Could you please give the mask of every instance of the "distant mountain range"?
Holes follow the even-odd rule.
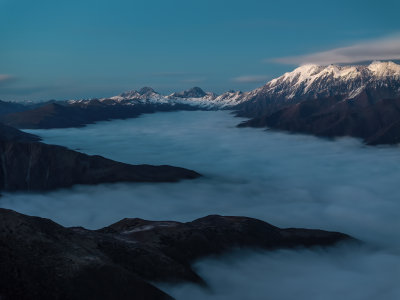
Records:
[[[176,92],[169,95],[162,95],[153,90],[151,87],[144,87],[138,91],[134,90],[122,93],[122,94],[108,98],[76,100],[70,100],[66,103],[73,104],[89,104],[94,101],[98,101],[110,105],[114,105],[118,104],[125,105],[144,105],[148,104],[159,105],[188,105],[202,109],[220,109],[233,107],[244,101],[246,93],[231,91],[226,92],[220,95],[210,92],[206,92],[197,86],[181,92]]]
[[[393,62],[374,62],[369,65],[343,66],[329,65],[330,66],[305,65],[283,75],[250,92],[229,91],[219,95],[204,91],[198,87],[168,95],[161,95],[149,87],[126,92],[119,95],[106,98],[60,101],[51,101],[46,103],[24,105],[4,102],[0,102],[0,121],[8,125],[20,128],[48,128],[81,126],[101,120],[136,117],[143,113],[150,113],[160,111],[232,109],[236,111],[238,116],[252,118],[239,126],[264,126],[278,129],[331,137],[348,135],[363,138],[368,144],[390,144],[400,142],[400,134],[396,128],[400,128],[400,112],[398,103],[400,98],[400,65]]]

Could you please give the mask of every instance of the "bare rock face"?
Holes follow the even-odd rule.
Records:
[[[222,253],[231,249],[240,247],[266,249],[286,248],[334,245],[339,242],[352,241],[351,237],[340,233],[317,230],[297,229],[281,229],[259,220],[243,217],[210,216],[186,223],[167,221],[155,222],[138,219],[124,219],[108,227],[95,231],[78,228],[65,228],[47,219],[23,215],[10,210],[0,209],[0,298],[5,300],[18,299],[42,300],[51,299],[169,299],[172,298],[152,285],[148,281],[183,282],[187,281],[205,285],[204,281],[191,268],[191,263],[195,259],[209,255]]]

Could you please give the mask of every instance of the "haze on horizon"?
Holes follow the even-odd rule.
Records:
[[[151,86],[163,94],[196,86],[219,93],[231,89],[250,90],[304,62],[333,63],[350,63],[362,60],[389,59],[400,59],[400,25],[397,20],[400,4],[397,0],[371,1],[347,1],[341,0],[333,2],[309,1],[287,1],[283,3],[255,0],[245,1],[190,1],[174,0],[132,1],[120,0],[56,1],[0,0],[0,99],[9,101],[84,98],[112,96],[126,90],[137,89],[143,86]]]

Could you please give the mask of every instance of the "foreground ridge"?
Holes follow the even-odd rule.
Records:
[[[349,236],[341,233],[306,229],[281,229],[259,220],[245,217],[231,217],[212,215],[185,223],[169,221],[150,221],[134,218],[125,219],[99,230],[88,230],[81,227],[66,228],[48,219],[24,215],[11,210],[0,209],[0,297],[5,300],[18,299],[101,299],[173,299],[150,283],[155,281],[174,282],[191,282],[202,285],[206,284],[189,265],[194,260],[211,254],[221,254],[234,248],[248,247],[270,250],[280,248],[289,248],[333,245],[339,242],[355,240]]]

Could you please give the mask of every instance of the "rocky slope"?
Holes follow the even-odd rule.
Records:
[[[352,240],[349,236],[335,232],[301,229],[281,229],[256,219],[237,217],[210,216],[187,223],[171,222],[153,222],[140,219],[124,219],[110,226],[94,232],[83,228],[65,228],[47,219],[23,215],[10,210],[0,209],[0,298],[6,300],[86,299],[170,299],[172,298],[149,283],[156,281],[205,283],[191,267],[193,260],[207,255],[220,254],[225,251],[239,247],[268,249],[319,246],[330,246],[339,242]]]
[[[172,182],[184,179],[191,179],[199,177],[198,173],[186,169],[170,166],[130,165],[114,161],[98,156],[91,156],[62,147],[38,142],[38,137],[20,131],[14,128],[0,124],[0,190],[44,190],[67,187],[77,184],[92,184],[118,182]]]

